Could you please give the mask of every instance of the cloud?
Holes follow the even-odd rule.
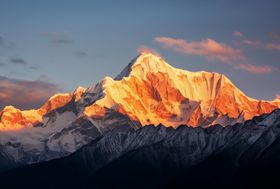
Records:
[[[280,43],[269,43],[265,45],[265,47],[267,50],[271,50],[278,51],[280,52]]]
[[[261,49],[277,51],[280,51],[280,43],[276,42],[277,43],[270,43],[258,40],[254,40],[250,39],[243,34],[242,35],[242,40],[241,38],[238,42],[239,46],[241,44],[251,47]],[[276,39],[280,39],[280,34],[278,33],[270,33],[271,38]],[[239,35],[238,33],[234,32],[235,36]]]
[[[20,58],[11,58],[10,61],[11,62],[14,64],[19,65],[27,65],[27,63],[24,59]]]
[[[262,45],[264,44],[260,41],[254,41],[247,38],[246,37],[243,41],[242,39],[242,43],[249,46],[256,48],[264,46]]]
[[[245,34],[238,31],[234,31],[236,32],[233,32],[233,36],[240,38],[237,40],[235,40],[236,44],[239,45],[244,45],[255,48],[263,48],[264,44],[264,43],[259,40],[253,40],[247,37]]]
[[[189,55],[197,55],[204,56],[211,60],[215,60],[232,65],[234,68],[256,74],[266,74],[274,72],[279,71],[279,68],[273,66],[267,65],[255,65],[246,62],[248,61],[244,54],[242,50],[238,48],[234,48],[226,44],[218,42],[212,39],[203,40],[197,41],[188,41],[181,39],[177,39],[166,37],[155,37],[154,41],[161,44],[165,48],[174,50],[174,51]],[[251,47],[259,48],[263,48],[280,51],[280,44],[275,43],[271,44],[266,44],[260,41],[255,40],[255,41],[248,39],[243,33],[237,31],[232,34],[240,38],[239,44],[243,44],[247,45]]]
[[[41,33],[41,35],[49,39],[52,44],[69,44],[73,43],[73,40],[69,38],[63,34],[62,34],[55,32],[45,32]]]
[[[22,80],[9,78],[1,76],[0,77],[0,110],[4,108],[4,107],[8,105],[12,105],[18,108],[24,109],[37,108],[41,106],[51,95],[59,91],[60,89],[57,85],[47,81],[40,79],[33,81]]]
[[[231,47],[223,43],[219,43],[214,40],[209,38],[209,39],[198,41],[194,41],[190,42],[182,39],[175,39],[167,37],[157,37],[153,40],[158,43],[162,44],[164,48],[171,49],[177,52],[178,52],[189,55],[196,55],[205,56],[210,60],[216,60],[225,63],[231,63],[238,60],[244,59],[243,52],[239,49]]]
[[[240,64],[235,68],[239,69],[253,73],[258,74],[262,74],[271,73],[277,71],[279,71],[279,69],[275,67],[271,66],[259,66],[251,64]]]
[[[280,40],[280,33],[276,32],[271,32],[270,34],[269,32],[269,36],[273,39]]]
[[[280,94],[276,94],[275,97],[275,98],[280,100]]]
[[[141,54],[144,54],[149,53],[153,54],[157,56],[161,56],[160,55],[156,50],[143,45],[142,44],[139,48],[138,46],[137,52]]]
[[[238,31],[234,31],[236,32],[233,32],[233,36],[237,37],[241,37],[241,38],[245,37],[244,34]]]

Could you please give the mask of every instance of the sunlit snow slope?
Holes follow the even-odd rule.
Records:
[[[270,112],[280,106],[279,101],[261,101],[248,97],[233,84],[225,75],[212,72],[191,72],[174,68],[168,64],[160,57],[150,54],[142,54],[134,60],[114,79],[107,77],[100,83],[102,89],[96,92],[105,94],[99,100],[85,108],[84,113],[88,116],[100,115],[101,110],[96,110],[104,107],[115,110],[129,116],[133,120],[139,121],[143,125],[153,124],[156,125],[161,124],[175,127],[182,124],[186,124],[193,127],[200,126],[207,126],[215,124],[220,124],[224,126],[250,119],[254,116]]]

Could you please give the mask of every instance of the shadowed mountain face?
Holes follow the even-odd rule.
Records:
[[[3,172],[10,169],[17,167],[18,165],[12,160],[3,152],[0,150],[0,168],[1,172]],[[1,145],[0,148],[1,149]]]
[[[57,94],[52,97],[39,109],[22,111],[10,106],[5,108],[0,114],[0,139],[1,151],[12,161],[19,165],[24,165],[66,156],[99,137],[114,131],[125,132],[143,127],[147,125],[156,125],[160,124],[176,128],[180,125],[186,125],[194,127],[206,127],[218,124],[225,126],[243,122],[255,116],[271,112],[280,106],[280,101],[261,101],[248,97],[235,86],[226,76],[217,73],[203,72],[190,72],[174,68],[168,64],[160,57],[148,53],[137,56],[115,79],[107,77],[95,85],[87,88],[77,88],[74,92],[65,94]]]
[[[67,157],[60,159],[19,168],[1,175],[1,183],[8,187],[22,186],[27,187],[45,187],[49,188],[70,187],[99,188],[179,188],[222,187],[231,188],[251,186],[269,187],[273,184],[278,184],[276,171],[280,169],[280,108],[268,114],[256,117],[251,120],[228,127],[224,127],[217,125],[207,128],[194,128],[183,126],[177,128],[158,126],[147,126],[134,131],[118,132],[111,132],[94,140],[74,153]],[[19,182],[12,182],[15,178]]]

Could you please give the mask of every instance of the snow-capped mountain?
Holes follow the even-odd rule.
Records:
[[[84,88],[80,87],[79,87],[72,93],[67,93],[63,94],[61,93],[53,95],[42,107],[38,109],[24,110],[23,111],[16,108],[12,106],[6,106],[0,113],[0,130],[3,131],[21,130],[24,128],[30,128],[44,125],[45,127],[48,123],[44,122],[44,117],[49,117],[52,111],[57,109],[62,108],[67,105],[72,101],[76,102],[80,99],[81,95],[85,90]]]
[[[138,56],[127,65],[124,69],[115,79],[106,77],[98,83],[85,89],[80,87],[72,93],[62,94],[57,94],[50,98],[47,103],[37,110],[28,110],[22,111],[10,106],[4,108],[0,115],[0,136],[1,152],[18,164],[32,163],[47,160],[64,156],[75,151],[84,145],[101,136],[111,131],[125,132],[140,128],[146,125],[161,125],[176,127],[182,125],[207,127],[216,124],[224,126],[230,125],[250,119],[254,116],[271,112],[275,109],[280,107],[280,101],[261,101],[248,97],[235,86],[225,75],[207,72],[191,72],[174,68],[168,64],[160,57],[149,53],[145,53]]]
[[[242,122],[255,116],[270,112],[280,106],[279,101],[262,101],[250,98],[238,89],[225,75],[216,73],[204,72],[190,72],[174,68],[168,64],[160,57],[150,54],[142,54],[134,60],[114,79],[107,77],[100,83],[102,87],[103,96],[97,101],[85,108],[84,113],[88,116],[99,115],[96,112],[96,106],[113,109],[123,114],[128,115],[131,119],[141,123],[141,125],[147,125],[152,124],[156,125],[161,124],[176,127],[182,124],[186,124],[193,127],[200,126],[207,126],[215,124],[220,124],[224,126],[238,122]]]

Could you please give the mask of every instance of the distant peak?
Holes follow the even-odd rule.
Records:
[[[50,101],[54,100],[60,97],[63,97],[70,96],[70,93],[57,93],[53,95],[49,98],[49,102]]]
[[[77,91],[84,91],[86,89],[84,87],[80,86],[79,86],[74,90]]]
[[[18,111],[20,110],[11,105],[7,106],[6,105],[2,111],[4,112],[7,111]]]
[[[80,95],[80,94],[85,92],[86,90],[86,88],[79,86],[75,89],[73,94],[76,95]]]

